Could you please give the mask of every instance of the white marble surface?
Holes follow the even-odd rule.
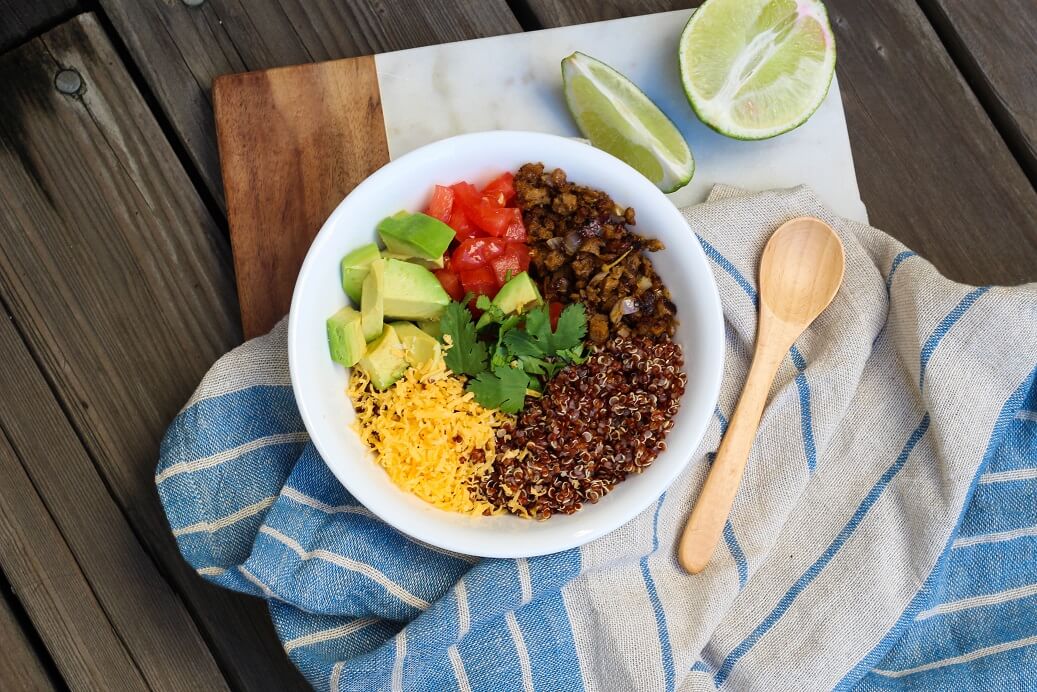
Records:
[[[692,10],[680,11],[405,50],[375,56],[390,155],[392,159],[424,144],[455,134],[496,129],[527,130],[574,136],[580,135],[567,111],[561,91],[560,60],[575,50],[597,57],[622,72],[644,90],[680,128],[691,147],[698,165],[691,184],[670,196],[678,207],[703,200],[715,183],[729,183],[752,191],[808,183],[836,213],[866,222],[866,210],[860,200],[838,84],[834,82],[825,102],[808,122],[793,132],[761,142],[742,142],[716,134],[698,120],[685,99],[679,80],[676,52],[679,35]]]

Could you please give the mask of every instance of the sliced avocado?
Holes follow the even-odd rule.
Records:
[[[385,261],[380,258],[371,263],[369,272],[363,283],[361,298],[361,310],[363,334],[366,340],[370,341],[379,337],[382,333],[384,317],[383,303],[384,297],[384,285]]]
[[[378,224],[377,231],[388,252],[409,257],[416,257],[431,260],[440,260],[447,249],[455,234],[454,230],[440,220],[422,213],[407,214],[405,211],[384,219]]]
[[[341,260],[341,279],[343,288],[348,297],[356,304],[360,304],[363,283],[369,271],[370,264],[381,257],[377,244],[371,243],[353,250]]]
[[[403,376],[409,366],[404,356],[404,348],[395,330],[390,326],[386,325],[381,335],[367,346],[367,351],[364,357],[359,360],[357,367],[364,371],[370,379],[373,386],[379,390],[385,390]]]
[[[327,320],[327,335],[331,357],[335,361],[347,367],[353,367],[366,353],[366,342],[362,329],[361,313],[351,307],[346,306]]]
[[[431,319],[427,320],[420,320],[416,322],[418,328],[430,336],[438,340],[441,336],[442,332],[440,321],[439,319]]]
[[[432,272],[419,265],[394,259],[384,260],[384,286],[383,301],[385,317],[407,320],[424,320],[438,318],[450,302],[450,298]]]
[[[526,271],[512,278],[502,286],[493,300],[493,304],[499,307],[505,314],[514,313],[522,313],[535,306],[542,304],[543,300],[536,285]]]
[[[436,259],[430,259],[385,251],[382,251],[382,257],[386,259],[395,259],[414,263],[431,270],[443,269],[445,265],[444,255]]]
[[[411,366],[421,366],[432,360],[440,351],[440,345],[437,340],[420,329],[412,323],[408,322],[398,321],[389,324],[396,332],[404,348],[404,357]]]

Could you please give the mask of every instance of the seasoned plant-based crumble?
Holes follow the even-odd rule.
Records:
[[[530,163],[521,167],[515,179],[517,201],[527,228],[532,272],[539,281],[545,300],[565,303],[582,302],[587,309],[590,339],[597,344],[605,342],[610,335],[674,336],[676,307],[648,257],[642,253],[663,250],[660,240],[644,238],[627,227],[635,225],[635,211],[631,208],[622,209],[604,192],[571,183],[560,168],[547,173],[542,163]]]

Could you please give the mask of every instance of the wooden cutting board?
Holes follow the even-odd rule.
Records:
[[[244,338],[265,334],[288,312],[296,277],[311,241],[334,208],[362,180],[390,160],[373,56],[223,76],[213,82],[213,99]]]
[[[571,136],[578,134],[563,102],[558,60],[576,50],[588,51],[630,77],[672,118],[692,147],[698,166],[692,182],[670,197],[677,206],[700,202],[718,181],[751,190],[810,184],[837,213],[866,222],[859,196],[837,79],[828,97],[808,123],[791,133],[763,142],[744,143],[718,135],[699,122],[687,104],[674,64],[677,42],[691,10],[678,11],[418,48],[379,55],[219,77],[213,87],[217,130],[244,334],[248,338],[265,333],[288,311],[296,275],[311,241],[333,209],[354,186],[386,162],[427,143],[459,133],[497,129],[532,130]]]

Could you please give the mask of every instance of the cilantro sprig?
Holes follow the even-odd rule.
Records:
[[[539,396],[545,384],[567,365],[584,363],[584,343],[587,331],[586,313],[583,305],[578,303],[567,306],[560,314],[556,328],[552,330],[549,308],[546,304],[535,307],[523,315],[506,314],[485,296],[477,298],[476,306],[484,312],[477,324],[466,306],[471,296],[467,296],[460,302],[453,302],[447,308],[440,322],[444,343],[449,345],[445,353],[446,366],[454,373],[470,377],[466,387],[481,405],[513,414],[522,410],[527,395]]]

